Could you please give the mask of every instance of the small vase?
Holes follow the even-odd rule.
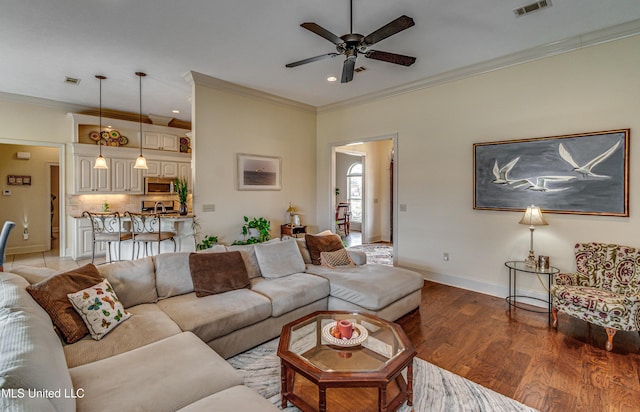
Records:
[[[186,203],[180,203],[178,211],[179,211],[179,215],[184,216],[188,214],[188,208]]]

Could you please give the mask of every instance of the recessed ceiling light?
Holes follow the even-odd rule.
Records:
[[[70,76],[66,76],[65,79],[65,83],[71,84],[73,85],[77,85],[80,83],[81,79],[69,77]]]
[[[181,112],[179,110],[175,109],[171,111],[173,112],[171,113],[178,114]]]
[[[337,77],[333,76],[331,76],[327,78],[327,81],[332,82],[333,82],[337,81]]]

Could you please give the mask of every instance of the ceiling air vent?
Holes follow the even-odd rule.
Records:
[[[362,71],[368,70],[365,68],[367,67],[361,66],[356,68],[353,70],[357,73],[364,72]]]
[[[525,15],[551,6],[551,0],[541,0],[543,1],[538,1],[524,6],[513,10],[514,14],[518,17],[524,16]]]
[[[65,77],[65,83],[71,84],[73,85],[77,85],[79,84],[81,80],[77,78],[67,77],[69,76]]]

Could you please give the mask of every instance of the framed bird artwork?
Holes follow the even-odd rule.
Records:
[[[629,148],[630,128],[607,131],[482,143],[474,143],[474,209],[522,211],[530,204],[535,204],[548,213],[561,213],[629,217]]]

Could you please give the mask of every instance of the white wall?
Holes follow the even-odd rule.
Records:
[[[371,136],[398,134],[398,203],[406,205],[407,212],[398,212],[398,226],[394,235],[398,248],[397,258],[400,265],[419,269],[432,279],[501,296],[507,293],[507,271],[503,264],[507,260],[525,258],[529,247],[529,230],[519,223],[521,213],[473,210],[473,143],[627,128],[631,128],[632,142],[640,124],[638,98],[640,87],[640,35],[629,38],[523,64],[449,83],[363,104],[322,112],[318,115],[317,152],[317,183],[319,224],[326,226],[330,143],[356,140]],[[552,264],[564,270],[574,270],[573,246],[576,242],[598,241],[640,246],[637,234],[640,230],[640,209],[634,177],[638,172],[639,145],[630,143],[630,218],[546,214],[549,225],[535,230],[535,251],[550,256]],[[547,295],[536,279],[522,276],[519,286],[540,295]],[[443,261],[442,252],[450,252],[450,262]],[[354,118],[367,120],[354,123]]]
[[[316,116],[315,111],[269,100],[250,93],[222,90],[195,82],[193,97],[193,135],[195,172],[194,193],[194,211],[201,226],[202,235],[218,235],[220,242],[229,244],[242,238],[241,231],[243,216],[254,217],[263,217],[271,221],[271,233],[274,238],[280,236],[280,225],[288,222],[286,212],[290,201],[299,211],[302,224],[309,225],[308,232],[312,233],[317,229],[315,199],[315,148]],[[236,159],[237,153],[282,157],[282,191],[241,191],[237,190]],[[203,204],[215,204],[215,212],[203,212]]]

